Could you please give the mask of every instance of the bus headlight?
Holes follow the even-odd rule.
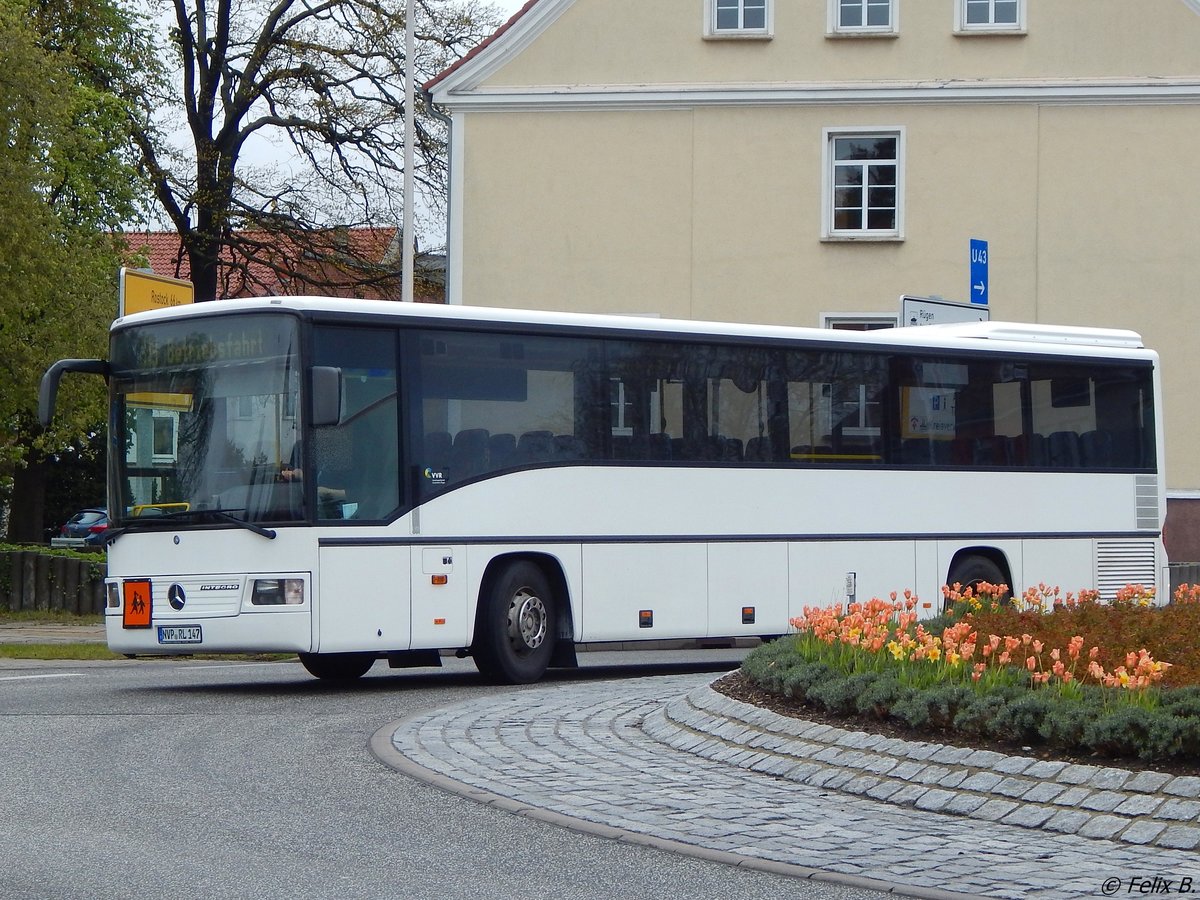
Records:
[[[304,579],[255,579],[251,599],[252,605],[301,605],[305,602]]]

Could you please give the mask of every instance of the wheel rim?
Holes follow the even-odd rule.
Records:
[[[546,639],[548,622],[548,612],[542,600],[528,588],[520,588],[513,596],[509,604],[508,619],[508,637],[514,649],[519,653],[529,653],[539,648]]]

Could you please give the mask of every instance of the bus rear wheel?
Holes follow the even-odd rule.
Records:
[[[472,655],[479,670],[488,680],[509,684],[523,684],[535,682],[543,676],[553,655],[557,636],[557,606],[549,582],[540,568],[527,560],[508,564],[488,580],[481,594]]]
[[[969,588],[976,589],[982,582],[994,585],[1007,584],[1008,580],[1000,566],[990,558],[979,555],[968,555],[954,561],[947,580],[948,585],[960,584],[963,589]],[[1007,593],[1003,599],[1009,599]]]
[[[312,675],[324,681],[335,683],[349,683],[361,678],[374,664],[376,657],[374,653],[331,653],[323,654],[299,653],[299,658],[306,670]]]

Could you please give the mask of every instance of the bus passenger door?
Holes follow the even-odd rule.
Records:
[[[410,648],[410,570],[411,548],[407,546],[337,546],[319,548],[319,567],[318,628],[315,637],[316,653],[406,650]]]

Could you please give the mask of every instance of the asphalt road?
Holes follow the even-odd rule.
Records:
[[[311,678],[298,664],[139,660],[110,663],[58,663],[0,660],[0,897],[7,898],[312,898],[695,898],[866,898],[884,895],[734,868],[566,830],[481,805],[412,780],[374,760],[367,745],[375,730],[402,717],[495,692],[551,689],[574,680],[732,669],[738,664],[739,650],[659,653],[672,663],[652,665],[642,653],[581,654],[584,668],[524,689],[483,685],[469,661],[448,660],[444,670],[389,670],[380,662],[356,688],[334,689]]]

